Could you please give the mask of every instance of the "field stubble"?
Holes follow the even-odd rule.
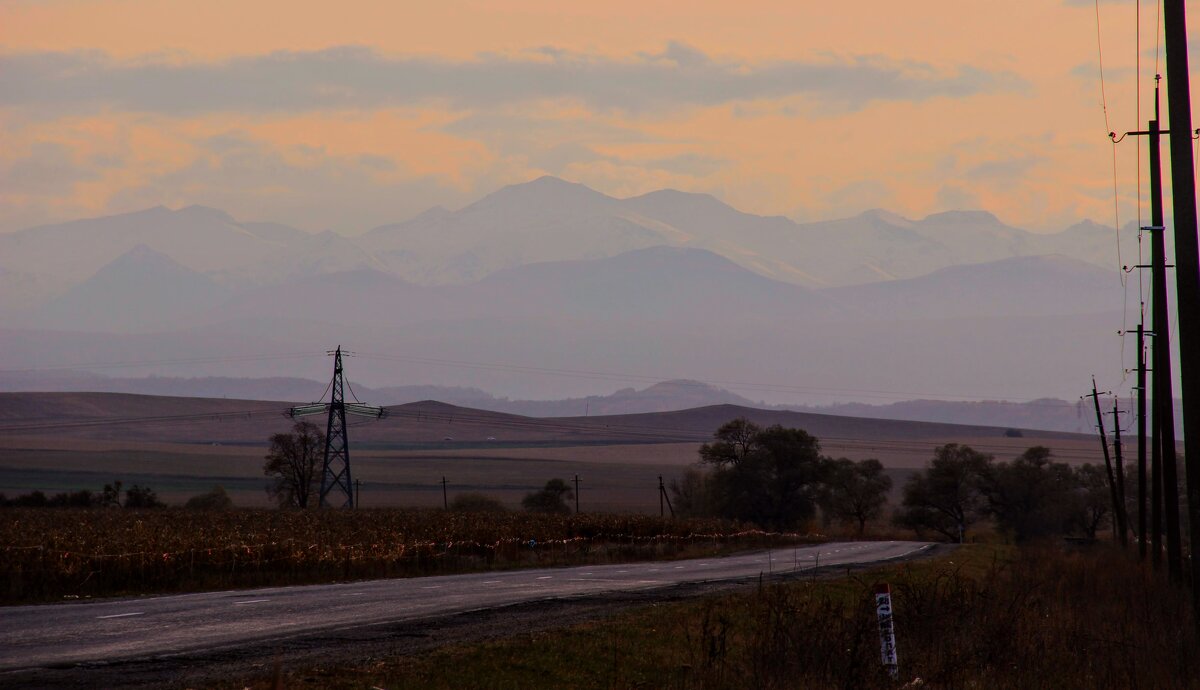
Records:
[[[292,511],[258,510],[199,512],[182,510],[54,509],[7,509],[0,512],[0,603],[7,604],[89,597],[301,584],[477,571],[489,569],[676,558],[820,540],[816,535],[767,533],[721,520],[668,520],[646,516],[589,514],[562,516],[522,513],[481,514],[425,510]]]

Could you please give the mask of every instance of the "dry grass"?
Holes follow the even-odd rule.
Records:
[[[664,520],[647,516],[591,514],[556,516],[523,513],[459,514],[436,510],[283,511],[243,510],[219,512],[46,509],[6,509],[0,512],[0,603],[47,601],[65,598],[251,587],[451,573],[488,569],[678,557],[797,542],[794,536],[767,535],[724,520]]]
[[[518,635],[500,642],[449,648],[422,657],[381,659],[362,666],[331,666],[293,670],[280,675],[287,687],[402,688],[690,688],[710,690],[741,688],[893,688],[898,686],[940,688],[1200,688],[1200,660],[1186,595],[1111,548],[1099,547],[1084,553],[1055,547],[1022,548],[969,546],[942,560],[883,568],[859,577],[761,587],[754,592],[642,609],[604,622],[579,625],[555,632]],[[892,583],[901,668],[900,683],[890,681],[881,668],[871,587],[880,579]]]

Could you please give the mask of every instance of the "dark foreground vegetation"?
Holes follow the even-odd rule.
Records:
[[[803,430],[775,426],[762,428],[741,417],[722,425],[714,434],[714,441],[700,447],[697,467],[688,470],[681,480],[672,482],[671,491],[676,511],[682,515],[718,517],[741,520],[776,529],[794,529],[819,517],[827,527],[837,523],[863,535],[870,523],[879,523],[888,513],[888,494],[892,484],[878,459],[855,461],[821,455],[820,441]],[[1032,446],[1015,458],[1000,460],[967,446],[952,443],[931,449],[931,460],[903,486],[901,503],[890,511],[893,526],[926,538],[960,542],[968,541],[979,528],[990,529],[1015,542],[1061,535],[1072,535],[1092,540],[1111,519],[1110,490],[1103,467],[1087,464],[1074,467],[1056,460],[1048,447]]]
[[[765,533],[742,524],[714,519],[665,520],[646,516],[581,514],[569,515],[522,512],[490,513],[392,509],[299,511],[243,510],[12,508],[0,512],[0,603],[48,601],[70,598],[298,584],[464,572],[482,569],[612,562],[705,555],[733,550],[795,543],[806,539],[797,535]]]
[[[816,579],[754,587],[752,592],[649,607],[557,631],[517,635],[498,642],[445,648],[419,657],[384,658],[365,663],[276,670],[275,678],[260,678],[256,687],[411,688],[808,688],[1200,688],[1200,657],[1185,594],[1115,549],[1099,545],[1075,552],[1056,545],[1009,547],[969,545],[937,560],[889,567],[835,580]],[[872,590],[879,580],[892,585],[900,664],[900,682],[891,681],[880,666],[879,643]]]

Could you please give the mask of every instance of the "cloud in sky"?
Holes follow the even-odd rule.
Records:
[[[1155,34],[1150,4],[1142,7],[1141,38],[1123,29],[1135,9],[1121,2],[1101,4],[1108,113],[1100,109],[1094,4],[1018,0],[1007,3],[900,3],[872,0],[851,9],[790,2],[672,4],[630,0],[568,5],[541,0],[483,3],[455,0],[420,5],[340,0],[336,13],[319,0],[22,0],[0,4],[0,142],[0,233],[47,221],[136,210],[141,205],[220,205],[237,217],[277,220],[313,230],[329,227],[352,231],[403,218],[436,203],[457,207],[508,184],[552,173],[621,197],[664,187],[711,193],[746,211],[819,219],[879,206],[910,217],[975,202],[1015,224],[1049,230],[1082,217],[1111,217],[1112,153],[1107,130],[1135,128],[1138,100],[1132,97],[1138,49],[1142,52],[1140,118],[1151,111],[1149,89]],[[1140,148],[1119,148],[1122,217],[1130,216]],[[1087,193],[1108,187],[1107,200]]]
[[[176,56],[148,56],[120,61],[97,51],[22,53],[0,56],[0,106],[41,108],[61,112],[87,112],[106,107],[129,111],[181,115],[228,111],[277,112],[377,108],[445,101],[458,108],[478,108],[545,99],[568,99],[599,110],[645,111],[804,95],[844,108],[857,109],[875,101],[924,101],[939,97],[955,98],[1026,88],[1016,75],[962,64],[947,71],[923,62],[866,55],[754,63],[716,59],[691,46],[672,41],[661,53],[638,53],[624,59],[554,48],[543,48],[514,55],[482,54],[468,61],[430,57],[392,57],[359,45],[308,51],[284,51],[205,62],[180,61]]]

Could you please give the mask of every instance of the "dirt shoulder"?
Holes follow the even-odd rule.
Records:
[[[126,688],[171,687],[185,688],[235,685],[234,680],[267,675],[276,663],[292,669],[317,667],[323,664],[368,665],[380,658],[419,654],[445,645],[468,644],[546,631],[601,619],[632,608],[748,589],[758,585],[759,578],[687,584],[649,590],[540,601],[408,621],[321,632],[237,647],[98,664],[77,665],[0,674],[0,687],[38,688],[43,687],[122,687]],[[880,565],[840,566],[773,576],[773,581],[842,577]],[[937,558],[954,549],[949,545],[939,545],[902,560]]]

